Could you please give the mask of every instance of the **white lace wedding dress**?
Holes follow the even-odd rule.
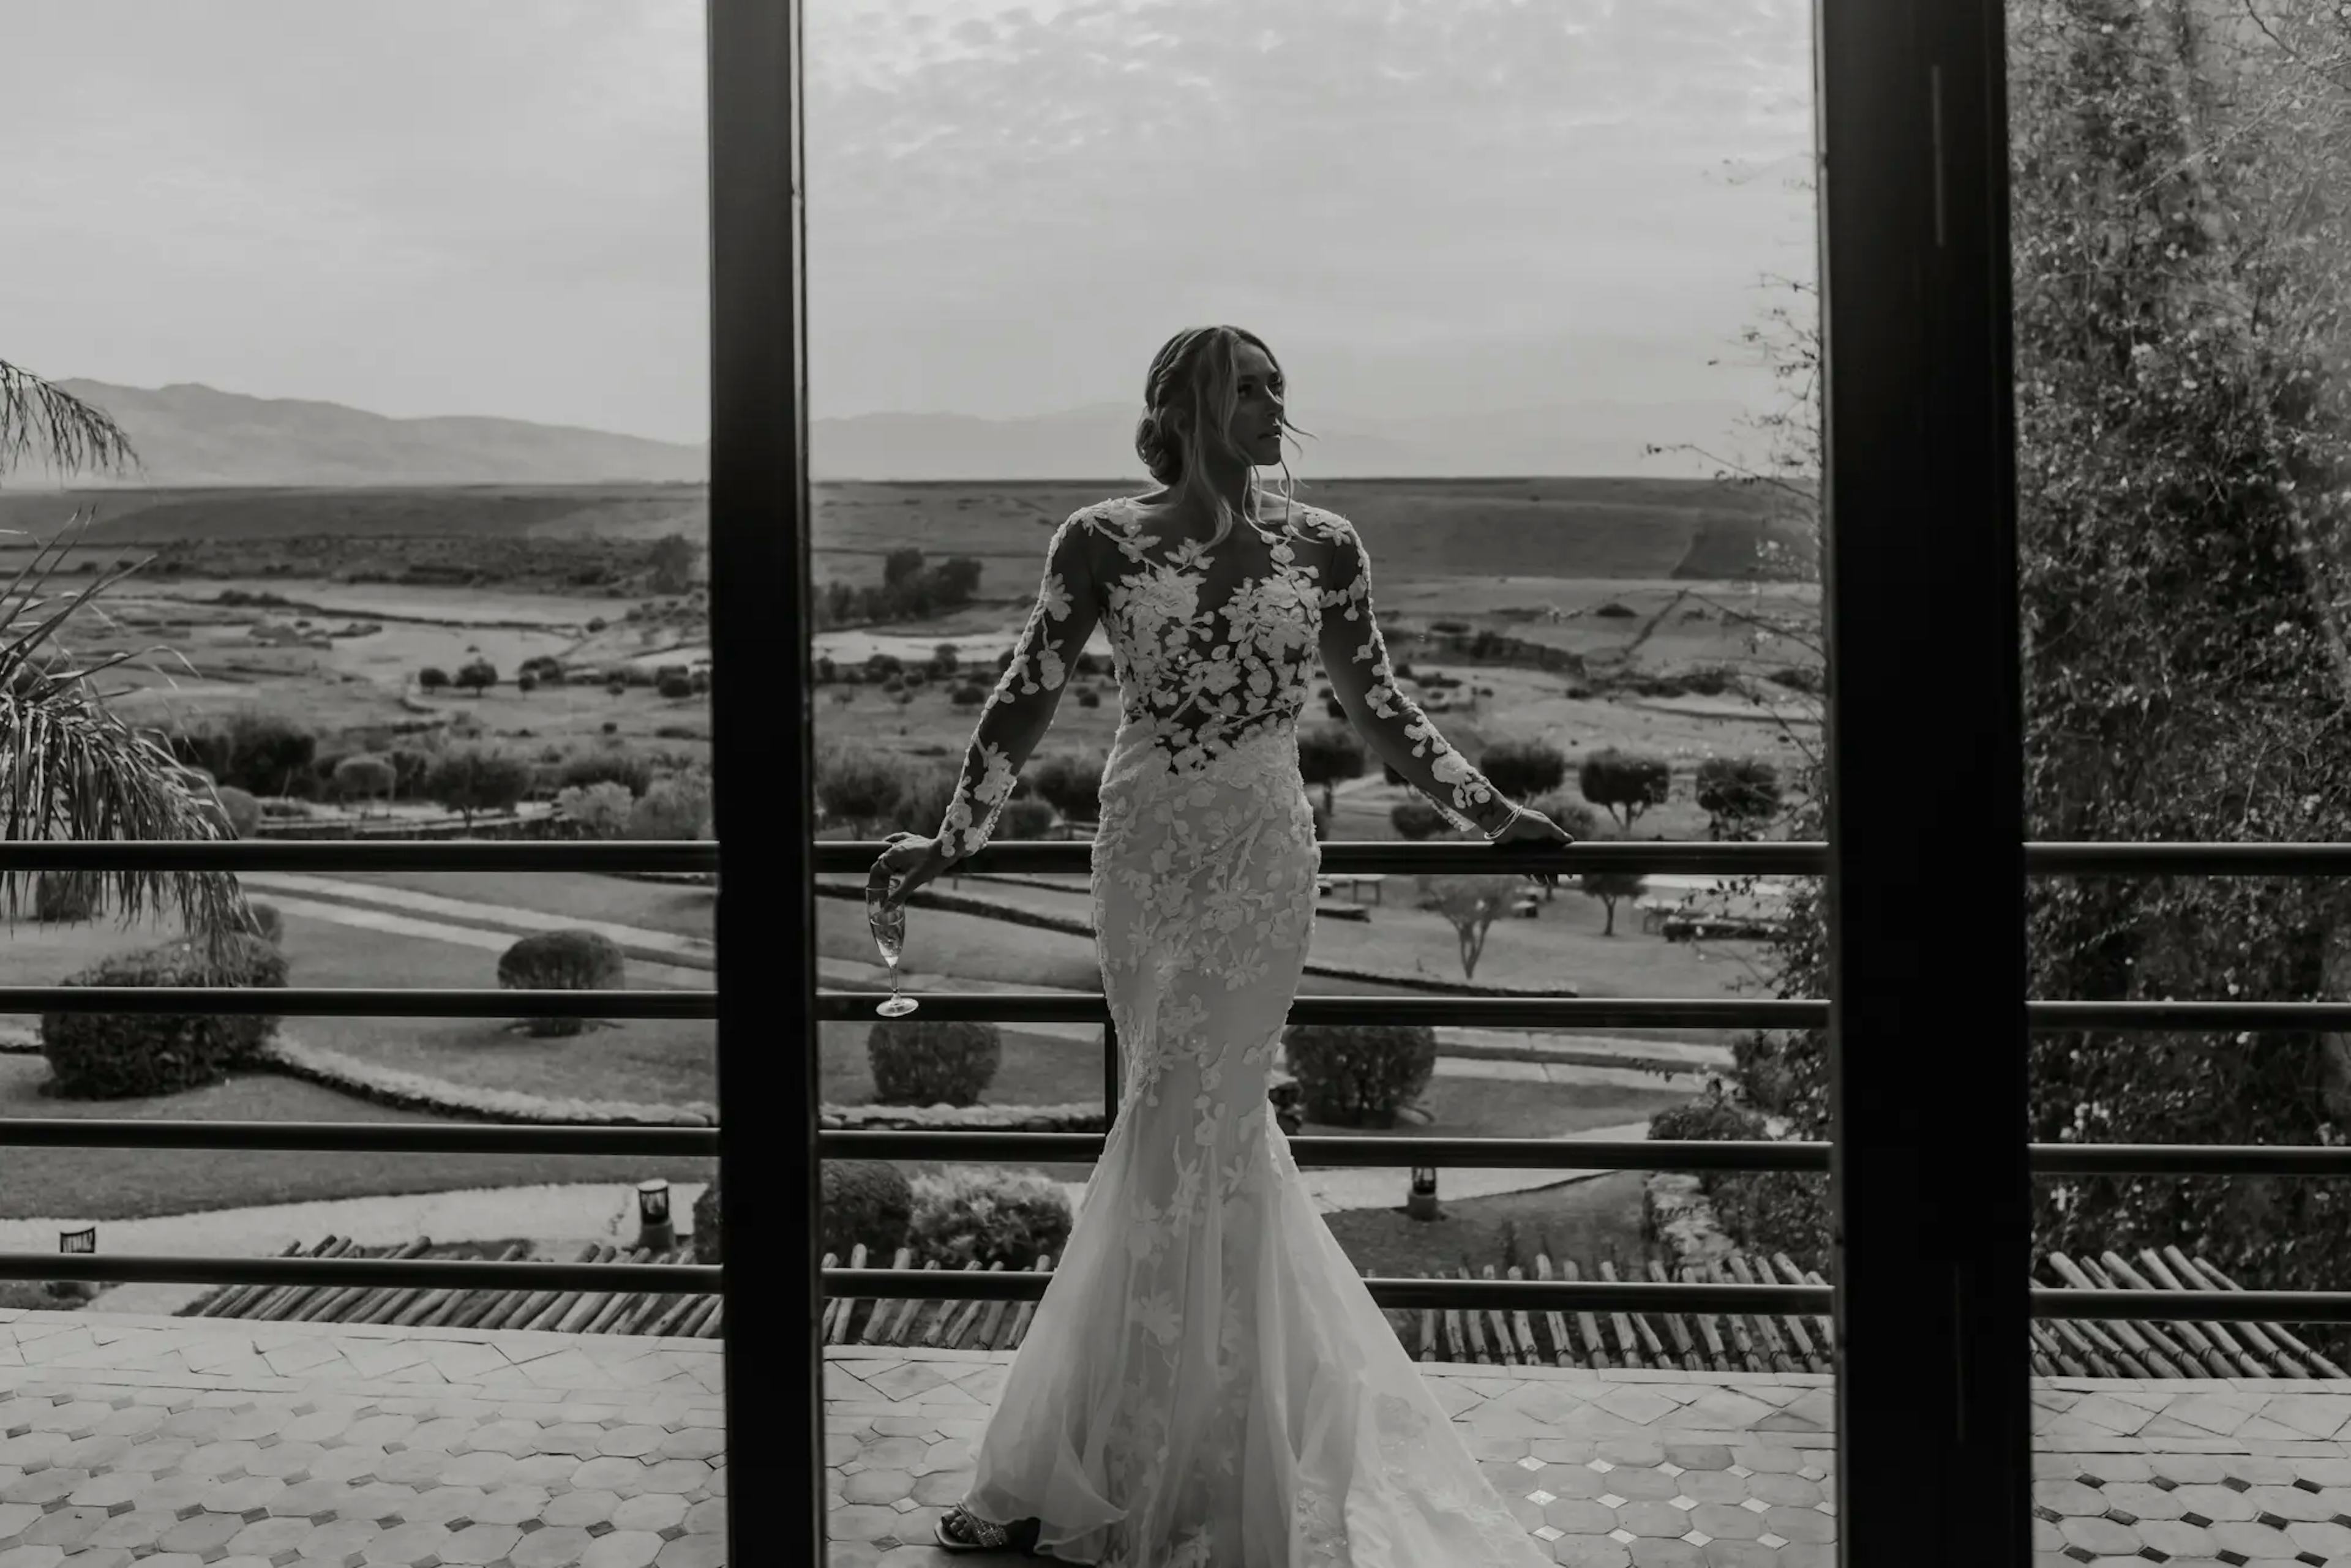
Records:
[[[1081,509],[1055,532],[1037,604],[979,723],[941,832],[958,853],[983,843],[1098,620],[1107,622],[1123,713],[1102,784],[1092,888],[1101,968],[1123,1063],[1123,1095],[1067,1242],[979,1444],[967,1511],[997,1524],[1038,1519],[1040,1552],[1108,1568],[1537,1568],[1551,1562],[1487,1480],[1301,1186],[1286,1137],[1270,1117],[1267,1087],[1313,925],[1318,852],[1295,730],[1317,662],[1375,749],[1459,824],[1499,823],[1510,808],[1395,688],[1373,612],[1367,559],[1346,519],[1306,506],[1262,530],[1244,519],[1214,551],[1166,534],[1130,498]]]

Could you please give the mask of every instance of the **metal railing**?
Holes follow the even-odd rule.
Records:
[[[1827,1027],[1827,1000],[1325,996],[1297,998],[1288,1016],[1295,1024],[1454,1023],[1492,1028],[1708,1028],[1794,1030]],[[1478,843],[1324,843],[1320,858],[1325,873],[1445,873],[1504,871],[1696,873],[1726,876],[1825,874],[1828,845],[1815,841],[1737,844],[1613,841],[1556,849],[1500,849]],[[1831,1286],[1368,1278],[1364,1282],[1380,1307],[1825,1314],[1834,1307]],[[2337,875],[2351,873],[2351,843],[2308,844],[2027,843],[2028,875]],[[2351,1322],[2351,1291],[2055,1290],[2034,1286],[2029,1294],[2035,1317],[2238,1322]],[[2035,1175],[2178,1175],[2351,1176],[2351,1147],[2032,1144],[2029,1166]],[[2029,1001],[2026,1023],[2033,1030],[2351,1030],[2351,1000],[2304,1003]],[[830,1130],[818,1134],[820,1157],[985,1163],[1086,1163],[1100,1157],[1106,1134]],[[1558,1140],[1311,1135],[1288,1140],[1300,1166],[1556,1168],[1564,1155]],[[1576,1141],[1575,1161],[1593,1169],[1830,1171],[1832,1145],[1819,1140]],[[1050,1277],[1031,1272],[829,1268],[821,1272],[827,1295],[953,1300],[1040,1299]],[[917,991],[925,1018],[996,1022],[1107,1022],[1107,1000],[1098,993]],[[959,871],[1078,874],[1090,868],[1089,844],[1017,841],[983,847]],[[834,841],[815,845],[818,875],[863,873],[883,845]],[[815,1015],[824,1020],[867,1019],[879,992],[820,989]]]
[[[0,842],[0,873],[138,870],[176,872],[716,872],[718,848],[714,842],[315,841]],[[717,1127],[462,1125],[0,1117],[0,1146],[298,1150],[426,1155],[462,1153],[716,1157]],[[439,1260],[269,1258],[0,1252],[0,1279],[177,1283],[575,1291],[630,1290],[705,1295],[720,1292],[721,1269],[714,1265],[635,1265]],[[0,987],[0,1014],[70,1012],[258,1014],[290,1017],[564,1017],[708,1019],[718,1016],[716,992],[482,990],[346,988],[249,988]]]
[[[715,843],[118,841],[0,844],[0,871],[376,871],[716,872]],[[0,1119],[0,1145],[712,1156],[717,1128],[213,1123],[134,1119]],[[0,987],[0,1012],[207,1012],[291,1016],[716,1018],[716,992],[74,987]],[[720,1289],[718,1267],[389,1260],[186,1257],[0,1253],[0,1279],[84,1278],[91,1281],[606,1291],[625,1271],[632,1288],[708,1294]],[[1443,1021],[1511,1027],[1823,1028],[1824,999],[1301,997],[1290,1013],[1296,1022]],[[1479,870],[1697,872],[1729,876],[1823,874],[1827,846],[1818,843],[1616,843],[1506,851],[1477,844],[1328,843],[1322,862],[1330,872],[1437,873]],[[1365,1283],[1382,1307],[1828,1312],[1828,1287],[1371,1279]],[[2306,875],[2351,872],[2351,844],[2031,844],[2025,853],[2030,874]],[[2351,1148],[2033,1145],[2031,1169],[2043,1174],[2351,1176]],[[2351,1322],[2351,1292],[2034,1291],[2037,1316],[2163,1320]],[[2026,1020],[2034,1030],[2351,1030],[2351,1003],[2113,1002],[2032,1001]],[[818,1134],[822,1158],[1083,1162],[1100,1156],[1103,1134],[830,1131]],[[1312,1136],[1290,1141],[1301,1165],[1551,1168],[1562,1155],[1556,1140]],[[1828,1143],[1733,1140],[1578,1143],[1575,1155],[1597,1169],[1829,1170]],[[1035,1299],[1048,1281],[1037,1274],[827,1269],[822,1282],[831,1294],[943,1299]],[[1101,995],[925,993],[925,1017],[1002,1021],[1107,1021]],[[966,863],[969,872],[1084,872],[1091,848],[1079,842],[991,844]],[[818,874],[862,873],[882,846],[833,841],[814,846]],[[867,1018],[875,994],[824,988],[816,998],[820,1019]]]

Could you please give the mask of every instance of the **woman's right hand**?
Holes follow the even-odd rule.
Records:
[[[869,885],[892,884],[887,902],[891,908],[902,906],[913,890],[934,879],[954,861],[936,838],[924,838],[904,831],[890,834],[884,841],[890,846],[875,860],[869,873]]]

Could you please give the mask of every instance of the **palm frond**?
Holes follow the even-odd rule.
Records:
[[[54,466],[66,473],[139,465],[139,460],[126,434],[110,414],[20,367],[0,360],[0,471],[12,467],[38,449],[46,454]]]
[[[0,601],[0,838],[9,841],[135,840],[216,840],[230,834],[204,776],[179,761],[159,737],[135,729],[114,713],[89,677],[123,662],[119,656],[79,670],[56,642],[73,616],[128,572],[126,569],[103,574],[76,592],[53,596],[47,590],[67,547],[84,525],[78,515],[37,555],[37,567],[18,574],[7,599]],[[235,879],[225,873],[121,871],[73,877],[98,884],[108,904],[125,921],[175,913],[188,931],[209,937],[250,928],[251,921]],[[30,908],[35,879],[23,872],[0,872],[0,901],[11,924]]]

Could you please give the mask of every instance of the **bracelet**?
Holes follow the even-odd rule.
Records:
[[[1513,804],[1510,816],[1496,829],[1485,835],[1486,841],[1493,842],[1517,821],[1527,812],[1523,806]]]

